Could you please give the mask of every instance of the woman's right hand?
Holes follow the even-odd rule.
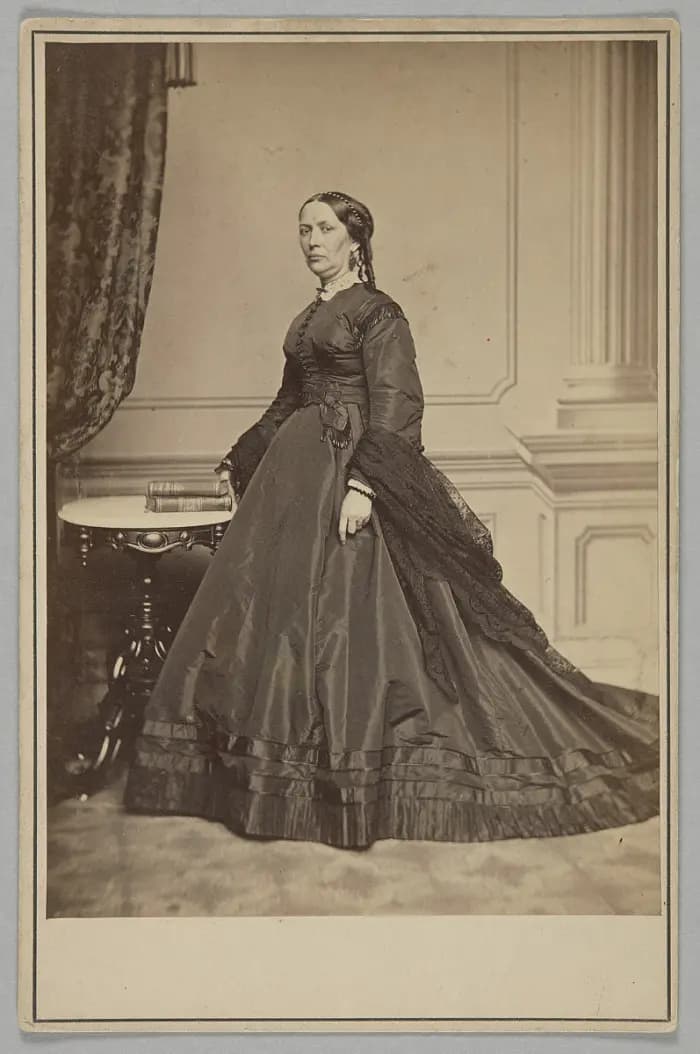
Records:
[[[219,480],[225,480],[227,485],[227,494],[230,496],[235,508],[236,501],[231,478],[231,470],[223,466],[217,473]]]
[[[348,535],[353,536],[364,527],[370,520],[372,509],[372,500],[365,494],[352,489],[348,489],[343,500],[340,511],[338,528],[340,544],[344,545]]]

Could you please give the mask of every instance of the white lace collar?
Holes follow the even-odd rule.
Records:
[[[361,281],[356,270],[349,270],[335,279],[330,280],[326,285],[319,288],[318,293],[321,300],[330,300],[336,293],[349,288],[356,284],[361,284]]]

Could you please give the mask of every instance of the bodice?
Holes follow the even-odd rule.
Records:
[[[363,327],[377,309],[394,302],[385,294],[358,284],[339,292],[329,300],[315,302],[307,306],[291,323],[284,344],[284,354],[294,365],[300,374],[302,382],[336,382],[356,393],[367,392],[367,387],[362,353]]]
[[[315,402],[320,406],[323,434],[337,446],[345,446],[349,440],[350,430],[346,404],[355,403],[366,413],[369,409],[370,395],[363,353],[363,342],[368,329],[380,316],[396,318],[403,317],[400,308],[385,294],[357,284],[336,293],[330,300],[317,299],[293,320],[284,343],[284,354],[297,380],[300,403],[305,406]]]

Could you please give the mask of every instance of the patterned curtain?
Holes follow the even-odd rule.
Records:
[[[48,406],[47,411],[47,444],[49,458],[57,462],[78,450],[107,424],[119,404],[132,390],[146,308],[152,280],[164,168],[167,122],[166,46],[162,44],[51,44],[47,46],[46,77],[47,309]]]

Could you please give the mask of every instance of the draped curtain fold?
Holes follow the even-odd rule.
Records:
[[[47,306],[47,447],[49,459],[59,461],[81,448],[108,423],[118,405],[132,390],[154,266],[165,157],[167,124],[166,44],[66,44],[52,43],[47,46],[46,77]]]
[[[75,593],[62,578],[58,561],[57,468],[107,425],[118,405],[132,390],[153,273],[164,169],[167,127],[166,44],[107,44],[49,43],[46,48],[46,174],[47,476],[47,564],[48,782],[50,795],[66,793],[65,760],[74,754],[71,729],[75,714],[76,668],[72,662],[72,638],[82,635],[83,599],[72,607],[67,598]]]

